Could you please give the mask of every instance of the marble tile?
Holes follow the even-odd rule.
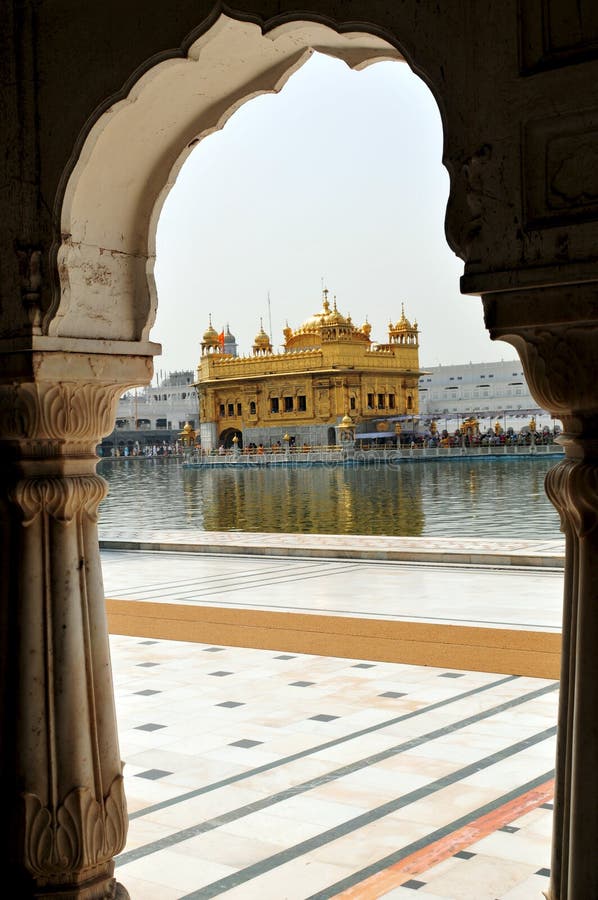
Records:
[[[428,881],[425,872],[421,877],[426,883],[426,891],[455,900],[493,900],[513,890],[519,883],[528,879],[533,869],[533,864],[506,861],[483,856],[477,856],[467,862],[467,874],[465,878],[461,867],[455,867]]]
[[[550,682],[527,677],[504,680],[492,673],[460,672],[461,678],[442,677],[456,670],[233,647],[195,644],[114,635],[110,637],[122,758],[130,820],[127,845],[116,863],[116,875],[128,888],[133,900],[176,900],[222,878],[226,900],[302,900],[373,863],[383,873],[391,854],[428,843],[437,831],[550,770],[556,743],[553,736],[454,783],[449,780],[465,765],[496,753],[555,724],[558,690],[492,714],[494,706],[511,703]],[[241,560],[232,553],[226,559],[236,599],[251,603],[248,584],[234,585],[241,572],[268,573],[272,602],[298,610],[321,603],[351,615],[363,612],[362,586],[376,580],[388,593],[398,583],[422,585],[416,611],[396,602],[394,615],[446,616],[447,590],[451,596],[451,617],[490,618],[496,614],[496,572],[454,565],[455,560],[473,552],[489,560],[518,554],[518,563],[532,554],[559,561],[560,543],[435,541],[384,544],[390,557],[382,562],[367,557],[381,547],[370,535],[352,545],[353,560],[333,559],[341,544],[329,541],[330,561],[308,557],[319,548],[311,541],[302,546],[306,558],[268,558],[263,536],[211,536],[233,551],[244,539],[255,554]],[[527,900],[546,888],[547,879],[534,873],[549,865],[552,811],[538,807],[510,821],[517,832],[496,831],[476,841],[472,831],[471,859],[455,859],[452,853],[408,877],[425,884],[418,891],[389,883],[378,897],[441,900]],[[177,554],[177,584],[170,584],[163,556],[138,553],[136,567],[118,551],[102,551],[108,583],[141,599],[146,592],[171,597],[213,588],[222,560],[201,555],[201,540],[190,552]],[[499,608],[516,628],[525,617],[543,628],[559,615],[563,570],[537,572],[511,561],[509,575],[513,599]],[[414,563],[413,557],[424,552],[453,559],[452,567]],[[234,888],[227,878],[255,863],[255,875]],[[340,585],[349,576],[356,591],[350,603],[343,601]],[[433,740],[427,736],[471,717],[473,722]],[[154,782],[138,777],[151,768],[173,772]],[[412,794],[407,805],[387,812],[387,802]],[[445,775],[450,783],[428,796],[428,786]],[[263,742],[248,749],[229,745],[242,739]],[[140,733],[137,725],[160,723],[168,727]],[[419,745],[399,753],[392,749],[415,738]],[[385,691],[406,693],[400,698],[381,697]],[[409,712],[415,715],[398,723],[390,721]],[[300,681],[314,682],[307,688],[290,687]],[[226,702],[241,702],[243,707],[218,707]],[[325,722],[312,718],[319,715],[339,717]],[[488,688],[462,699],[461,692]],[[231,671],[234,675],[213,677],[214,671]],[[146,854],[126,861],[132,851]],[[228,604],[233,592],[219,598]],[[199,834],[208,820],[211,830]]]

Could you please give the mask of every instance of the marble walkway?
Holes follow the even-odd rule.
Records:
[[[117,860],[117,876],[135,900],[192,900],[216,896],[234,900],[322,900],[326,898],[419,898],[423,900],[540,900],[548,885],[558,680],[495,673],[111,634],[110,638],[120,740],[130,818],[128,842]],[[341,611],[346,615],[376,614],[484,624],[558,631],[563,572],[561,542],[440,542],[436,559],[421,560],[418,554],[432,552],[432,542],[413,545],[415,557],[374,558],[381,540],[366,538],[336,547],[316,541],[313,554],[299,536],[206,536],[191,545],[177,533],[146,535],[142,544],[131,535],[101,535],[106,595],[178,603],[256,604],[261,596],[273,608]],[[409,549],[401,538],[388,549],[406,555]],[[286,539],[297,552],[284,553]],[[382,598],[372,611],[371,595]]]

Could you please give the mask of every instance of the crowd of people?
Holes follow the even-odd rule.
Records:
[[[113,458],[120,457],[141,457],[150,458],[154,457],[179,456],[183,456],[183,447],[178,441],[174,444],[166,442],[143,446],[138,442],[131,444],[125,444],[114,447],[100,447],[98,452],[100,456]]]
[[[559,427],[540,429],[526,427],[517,432],[512,428],[503,429],[496,427],[483,432],[475,429],[459,428],[452,432],[445,430],[437,432],[403,432],[399,434],[381,433],[379,440],[361,440],[359,433],[354,436],[361,450],[380,448],[386,446],[399,446],[403,449],[520,446],[552,445],[560,432]],[[155,443],[143,446],[137,442],[119,445],[99,447],[98,454],[105,457],[140,457],[151,458],[184,456],[186,447],[179,441]],[[217,450],[202,449],[198,442],[192,447],[198,455],[227,455],[241,451],[245,455],[290,452],[308,452],[312,450],[335,449],[334,447],[312,447],[306,444],[298,446],[293,437],[283,443],[279,440],[266,445],[252,442],[243,448],[219,446]]]

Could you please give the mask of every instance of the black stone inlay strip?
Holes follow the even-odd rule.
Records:
[[[138,818],[218,789],[293,762],[385,728],[435,710],[518,679],[519,676],[507,676],[497,681],[468,690],[450,698],[445,698],[420,709],[408,712],[384,721],[376,725],[368,726],[355,732],[334,738],[310,748],[235,775],[228,777],[161,802],[130,813],[129,820]],[[559,684],[555,682],[551,689],[556,688]]]
[[[551,727],[538,734],[519,742],[412,791],[317,835],[207,885],[197,891],[183,896],[179,900],[206,900],[239,886],[259,876],[355,831],[464,779],[554,735],[557,727]],[[305,900],[326,900],[401,860],[407,856],[480,817],[485,811],[476,810],[451,824],[376,862]],[[506,802],[503,798],[488,804],[482,810],[489,811]],[[530,788],[526,786],[515,789],[507,796],[517,797]],[[552,772],[544,775],[538,783],[542,783],[554,776]]]
[[[125,864],[199,835],[323,785],[429,742],[457,731],[470,725],[541,696],[558,685],[548,686],[437,729],[357,761],[342,766],[337,769],[288,788],[275,794],[222,814],[214,819],[205,821],[123,854],[118,859]],[[357,828],[431,793],[459,779],[455,772],[433,782],[350,821],[357,822]],[[459,770],[464,778],[484,767],[507,757],[553,735],[557,728],[552,727],[537,735],[519,742],[486,758],[492,762],[479,761]],[[339,836],[354,829],[345,824],[338,827]],[[405,796],[414,799],[402,803]],[[331,834],[336,829],[331,829],[327,834]]]
[[[310,896],[305,900],[332,900],[340,891],[345,890],[384,870],[456,831],[474,822],[479,818],[497,809],[547,781],[555,775],[553,769],[521,786],[469,813],[439,829],[421,838],[376,862],[319,892]],[[180,899],[185,900],[207,896],[196,892]]]

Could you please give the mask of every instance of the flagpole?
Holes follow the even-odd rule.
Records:
[[[268,307],[269,329],[269,335],[271,343],[273,341],[273,337],[271,317],[270,293],[268,290],[267,300],[268,298]]]

